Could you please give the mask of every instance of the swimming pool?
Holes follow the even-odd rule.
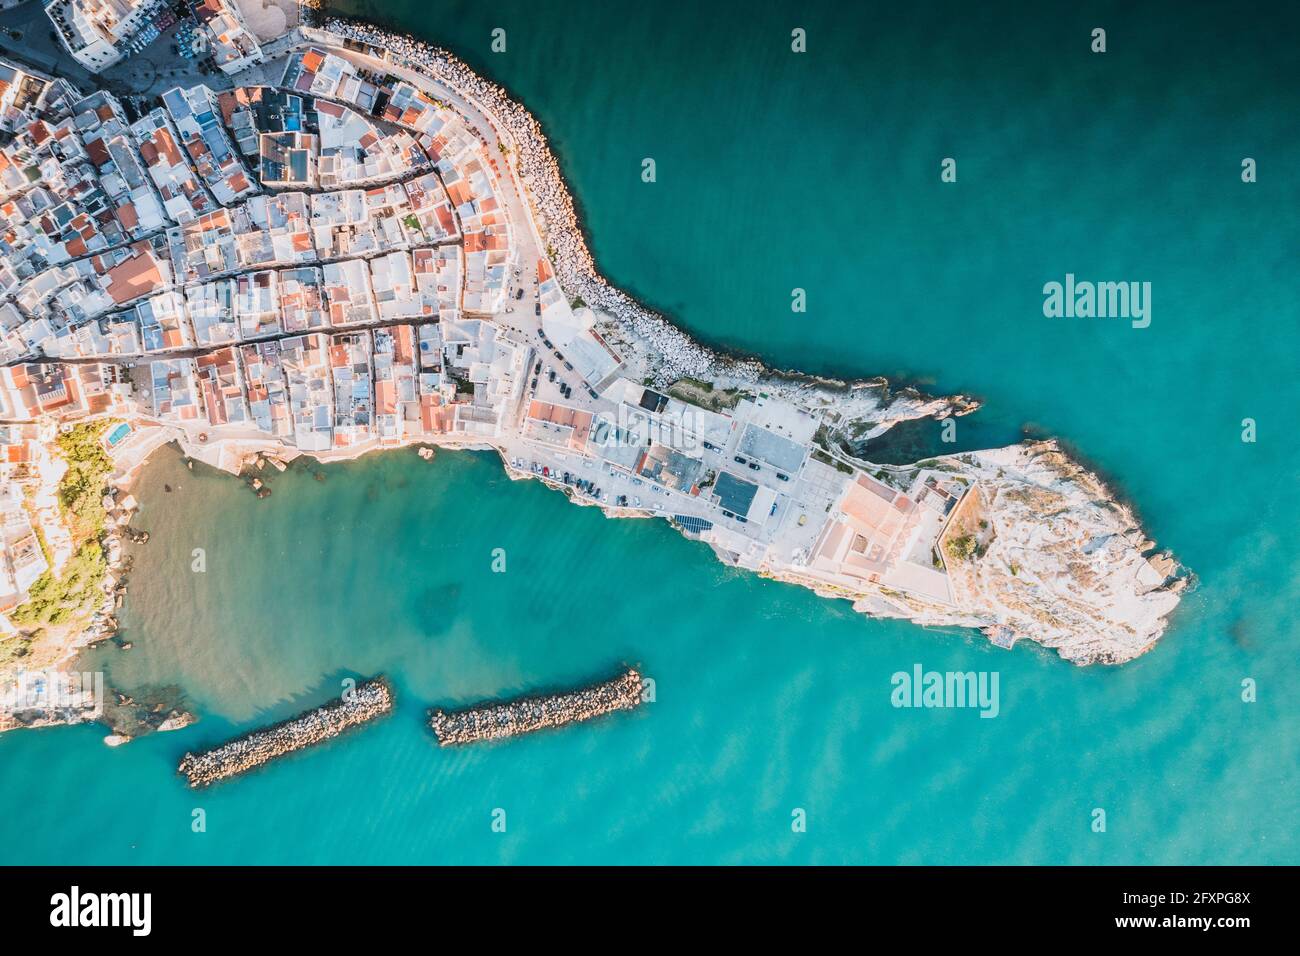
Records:
[[[132,430],[130,425],[124,422],[116,426],[108,435],[106,440],[109,447],[114,447],[126,438]]]

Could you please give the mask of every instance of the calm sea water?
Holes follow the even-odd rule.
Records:
[[[1295,604],[1300,596],[1295,437],[1297,166],[1295,10],[1247,15],[1197,4],[1046,12],[1035,5],[844,11],[830,4],[787,14],[776,4],[440,4],[388,1],[345,5],[446,44],[521,97],[540,116],[568,172],[605,273],[715,344],[758,354],[775,365],[850,375],[885,374],[985,397],[986,408],[958,425],[961,448],[1016,440],[1025,424],[1068,438],[1136,500],[1149,531],[1200,575],[1159,648],[1122,669],[1074,668],[1028,644],[1002,653],[977,636],[867,620],[799,589],[732,572],[658,523],[609,521],[533,484],[508,482],[492,455],[441,453],[431,465],[405,450],[338,466],[294,466],[263,502],[226,477],[187,470],[166,451],[142,479],[140,524],[154,534],[139,554],[125,621],[134,650],[97,658],[123,687],[184,685],[203,721],[111,751],[92,727],[0,735],[0,860],[7,862],[634,862],[1183,863],[1300,861]],[[440,752],[420,722],[425,707],[578,682],[633,662],[657,679],[657,701],[636,714],[480,749]],[[389,721],[209,792],[190,793],[173,773],[179,754],[324,700],[345,676],[380,671],[393,677],[401,706]],[[1152,326],[1043,319],[1041,286],[1065,276],[1152,282]],[[935,670],[998,670],[1002,712],[893,710],[889,676],[916,663]],[[935,437],[923,427],[881,449],[882,457],[925,450]],[[1108,54],[1087,52],[1092,27],[1108,29]],[[808,290],[808,315],[790,315],[791,288]],[[939,183],[939,161],[957,158],[958,183]],[[808,30],[808,54],[788,52],[794,26]],[[1259,183],[1240,183],[1244,156],[1258,160]],[[507,53],[489,52],[492,28],[507,30]],[[657,183],[640,182],[642,158],[656,159]],[[1258,421],[1258,442],[1240,442],[1245,417]],[[490,573],[496,547],[507,549],[507,573]],[[1259,684],[1256,704],[1239,699],[1245,677]],[[1107,810],[1107,833],[1088,828],[1096,807]],[[190,572],[192,549],[205,549],[207,572]],[[791,832],[794,809],[807,811],[807,833]],[[206,810],[207,832],[191,832],[194,809]],[[506,810],[506,833],[490,829],[494,809]]]

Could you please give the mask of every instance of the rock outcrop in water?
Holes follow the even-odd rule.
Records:
[[[643,679],[635,669],[629,669],[617,678],[565,693],[489,703],[453,711],[435,710],[430,713],[430,724],[441,746],[466,744],[506,738],[583,721],[618,711],[635,709],[643,702]]]
[[[932,459],[923,464],[974,480],[976,490],[956,521],[951,535],[969,542],[965,552],[944,554],[956,606],[932,604],[896,590],[882,589],[872,593],[830,595],[853,598],[855,609],[878,617],[901,617],[922,625],[978,627],[1000,644],[999,637],[1028,636],[1075,664],[1122,663],[1143,654],[1161,637],[1184,589],[1194,580],[1167,552],[1159,552],[1142,531],[1132,510],[1114,497],[1097,476],[1064,453],[1055,441],[1049,440]]]

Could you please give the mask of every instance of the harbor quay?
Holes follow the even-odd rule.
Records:
[[[335,737],[347,730],[389,714],[393,707],[393,696],[387,683],[381,675],[358,684],[352,692],[329,703],[269,727],[254,731],[205,751],[185,754],[177,770],[188,779],[190,787],[199,788],[240,775],[290,753],[317,745]]]
[[[630,668],[617,677],[575,690],[557,694],[519,698],[512,700],[486,703],[458,710],[436,709],[430,712],[430,724],[441,746],[453,746],[502,739],[588,720],[622,710],[633,710],[643,702],[643,679],[635,669]]]

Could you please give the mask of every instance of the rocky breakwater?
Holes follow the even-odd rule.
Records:
[[[467,744],[510,737],[587,720],[617,711],[634,709],[643,702],[643,679],[635,669],[629,669],[616,678],[573,691],[551,695],[523,698],[502,702],[487,703],[454,711],[436,710],[430,712],[430,724],[441,746]]]
[[[393,695],[382,676],[361,683],[338,700],[267,728],[260,729],[200,753],[185,753],[177,770],[188,779],[191,787],[198,788],[245,773],[281,756],[322,743],[351,728],[389,714],[393,707]]]
[[[967,396],[934,398],[909,388],[892,392],[881,377],[850,382],[770,369],[755,358],[722,354],[701,344],[658,313],[651,311],[606,280],[598,271],[572,197],[557,160],[538,121],[500,85],[483,78],[450,51],[359,21],[329,16],[320,27],[338,39],[366,45],[390,63],[430,77],[462,96],[483,114],[513,158],[516,177],[562,289],[570,300],[580,299],[602,317],[599,329],[627,363],[630,377],[651,379],[660,389],[682,379],[705,380],[722,389],[744,389],[761,386],[763,390],[812,407],[835,405],[847,418],[888,423],[923,416],[943,417],[973,411],[979,403]]]

